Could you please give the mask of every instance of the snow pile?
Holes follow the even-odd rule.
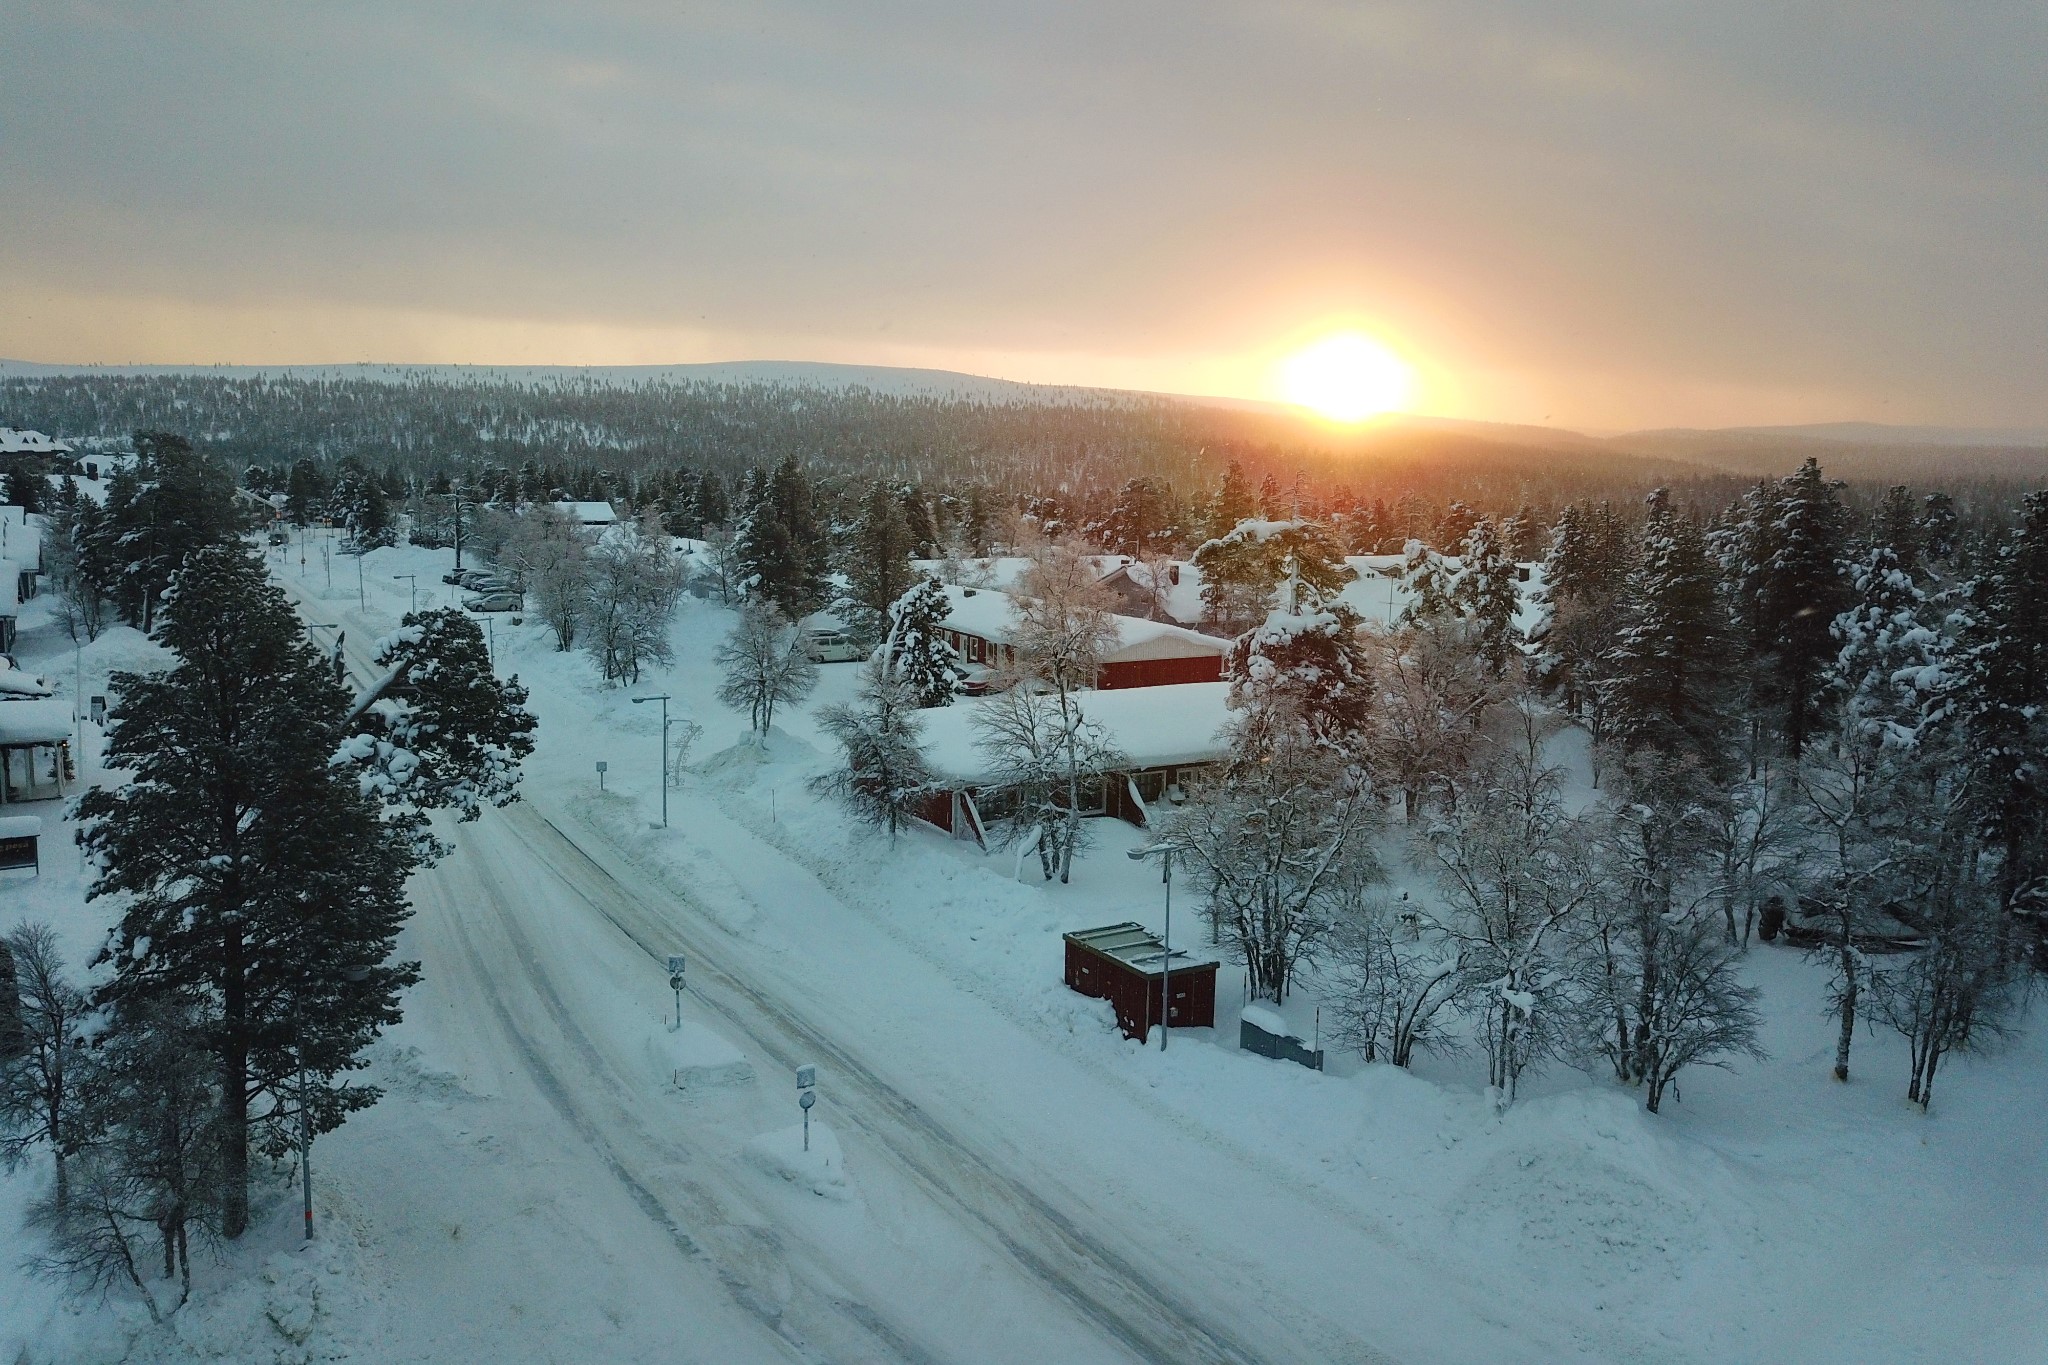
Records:
[[[738,1048],[716,1032],[693,1020],[686,1020],[679,1031],[655,1031],[646,1039],[646,1051],[659,1076],[666,1082],[686,1091],[715,1086],[744,1084],[752,1081],[755,1072]]]
[[[804,1151],[804,1128],[798,1125],[762,1135],[747,1145],[747,1156],[760,1168],[814,1194],[836,1201],[847,1201],[852,1195],[845,1176],[843,1155],[835,1134],[821,1122],[812,1121],[809,1132],[809,1151]]]
[[[171,1321],[178,1345],[196,1360],[272,1365],[308,1365],[312,1362],[371,1358],[361,1338],[371,1301],[352,1272],[348,1249],[330,1238],[317,1241],[299,1253],[275,1253],[258,1273],[239,1280],[217,1295],[198,1297]]]

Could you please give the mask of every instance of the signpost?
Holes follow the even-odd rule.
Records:
[[[680,1006],[680,997],[685,988],[685,979],[686,959],[684,954],[674,953],[667,956],[667,963],[669,974],[669,984],[675,996],[675,1011],[673,1032],[679,1032],[681,1027]]]
[[[601,792],[605,791],[605,776],[608,770],[608,763],[604,760],[596,760],[595,769],[599,779]]]
[[[816,1102],[816,1067],[810,1063],[796,1068],[796,1081],[798,1089],[798,1102],[803,1115],[803,1151],[809,1152],[809,1124],[810,1112]]]

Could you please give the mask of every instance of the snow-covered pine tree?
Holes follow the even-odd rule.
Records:
[[[1728,695],[1723,673],[1730,635],[1713,565],[1700,527],[1671,508],[1665,489],[1651,496],[1637,564],[1627,577],[1617,602],[1620,623],[1615,642],[1601,662],[1601,711],[1604,734],[1629,752],[1651,751],[1690,761],[1709,773],[1724,773],[1727,767]]]
[[[286,1084],[302,1067],[318,1132],[377,1099],[377,1088],[334,1079],[361,1066],[360,1053],[398,1014],[398,991],[418,978],[416,966],[389,961],[407,906],[403,887],[416,862],[405,829],[389,824],[346,769],[334,765],[349,701],[260,563],[234,545],[196,551],[178,572],[166,605],[161,639],[178,660],[167,672],[115,674],[111,689],[122,699],[106,739],[109,766],[132,770],[134,779],[81,797],[82,845],[98,864],[89,896],[124,895],[122,918],[98,961],[107,973],[100,1000],[120,1014],[190,999],[204,1012],[206,1046],[217,1062],[224,1129],[224,1234],[237,1237],[247,1226],[251,1137],[278,1124],[288,1108]]]
[[[884,646],[894,675],[909,687],[918,707],[947,705],[959,689],[955,654],[944,636],[943,625],[951,609],[944,587],[935,578],[922,577],[890,607],[890,630]]]
[[[1515,620],[1520,603],[1519,573],[1511,553],[1496,524],[1482,516],[1474,521],[1460,546],[1461,569],[1451,595],[1462,613],[1475,624],[1478,650],[1496,677],[1508,672],[1510,663],[1518,659],[1522,635]]]
[[[844,573],[848,586],[841,608],[855,639],[870,648],[887,634],[890,609],[917,581],[911,561],[915,549],[913,532],[905,516],[905,500],[878,482],[868,489],[848,539],[844,560]]]
[[[1281,731],[1297,733],[1340,752],[1351,753],[1362,747],[1371,728],[1376,690],[1372,656],[1359,637],[1360,617],[1341,602],[1321,609],[1274,610],[1263,624],[1237,637],[1226,660],[1226,674],[1231,684],[1230,707],[1241,715],[1241,742],[1261,751],[1279,742]]]
[[[1922,573],[1922,533],[1919,508],[1909,489],[1903,485],[1893,485],[1887,489],[1873,519],[1873,543],[1890,549],[1905,572],[1917,579]]]
[[[484,636],[473,618],[453,608],[407,614],[397,631],[375,642],[374,661],[384,672],[353,704],[340,756],[356,765],[364,792],[401,811],[455,810],[459,821],[475,821],[485,803],[502,806],[516,800],[523,759],[531,753],[536,720],[525,708],[527,693],[516,678],[498,679],[489,659]],[[425,860],[446,852],[420,819],[415,823],[415,851]]]
[[[1933,625],[1931,604],[1894,548],[1886,542],[1873,545],[1851,574],[1855,603],[1835,618],[1831,630],[1838,647],[1830,681],[1847,729],[1896,747],[1912,747],[1927,705],[1944,680],[1944,642]]]
[[[853,703],[826,707],[817,714],[820,725],[845,751],[845,764],[813,780],[814,790],[843,799],[860,821],[886,828],[892,844],[929,785],[930,775],[921,750],[922,727],[917,717],[919,703],[916,692],[877,658],[864,665],[860,686]]]
[[[931,506],[921,487],[915,484],[905,484],[899,488],[897,494],[908,542],[908,554],[913,557],[930,558],[938,553],[939,537]]]
[[[1952,669],[1938,704],[1940,717],[1962,735],[1961,756],[1969,766],[1970,798],[1984,842],[1998,857],[2001,901],[2010,910],[2048,929],[2048,760],[2048,615],[2048,492],[2036,492],[2023,499],[2021,522],[2000,544],[1990,565],[1970,584]]]
[[[1452,593],[1452,583],[1439,555],[1419,539],[1411,539],[1405,544],[1401,583],[1409,599],[1400,616],[1400,624],[1414,627],[1424,622],[1459,616],[1457,605]]]
[[[1833,486],[1826,481],[1816,460],[1809,457],[1795,474],[1779,482],[1774,491],[1769,558],[1760,567],[1758,640],[1767,661],[1788,754],[1798,754],[1825,717],[1827,698],[1826,673],[1838,649],[1830,633],[1834,618],[1849,605],[1850,593],[1846,568],[1846,513]]]

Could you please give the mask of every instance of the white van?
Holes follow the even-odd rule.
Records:
[[[830,663],[858,661],[866,657],[866,653],[841,628],[830,626],[814,626],[805,628],[803,642],[806,654],[816,663]]]

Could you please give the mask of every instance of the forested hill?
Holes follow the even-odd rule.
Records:
[[[1104,490],[1141,476],[1185,489],[1210,485],[1230,459],[1284,481],[1300,470],[1312,490],[1341,485],[1365,497],[1444,493],[1483,506],[1551,505],[1579,496],[1635,493],[1659,482],[1689,483],[1714,474],[1682,461],[1612,450],[1571,433],[1401,421],[1340,434],[1285,413],[1164,396],[1012,385],[975,392],[885,392],[848,382],[726,382],[628,371],[521,374],[445,367],[429,371],[350,367],[321,372],[121,372],[16,374],[0,379],[0,425],[30,426],[74,441],[160,429],[182,435],[236,465],[355,459],[370,467],[424,473],[475,465],[599,468],[619,473],[680,466],[735,476],[795,456],[821,474],[945,484],[971,481],[1014,492]]]

